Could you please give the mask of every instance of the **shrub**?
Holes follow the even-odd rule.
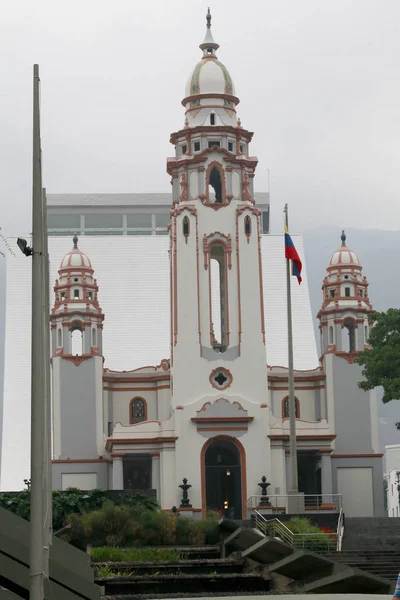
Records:
[[[133,548],[126,550],[116,547],[100,547],[98,548],[92,548],[91,552],[92,562],[164,562],[181,560],[182,556],[175,548]]]
[[[291,518],[285,525],[295,534],[299,535],[295,542],[295,544],[305,549],[316,552],[322,552],[332,550],[336,547],[336,539],[332,530],[327,531],[310,522],[307,518],[297,516]]]

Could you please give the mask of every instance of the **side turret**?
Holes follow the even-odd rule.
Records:
[[[368,282],[366,277],[362,275],[362,267],[356,254],[346,246],[346,232],[342,231],[341,240],[343,244],[332,254],[322,286],[323,298],[321,309],[317,315],[320,321],[321,341],[321,349],[322,355],[329,353],[353,355],[358,352],[363,350],[367,344],[369,328],[369,315],[373,309],[368,296]]]

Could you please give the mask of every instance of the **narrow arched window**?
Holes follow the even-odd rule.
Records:
[[[251,235],[251,220],[249,216],[247,215],[244,220],[244,226],[245,234],[247,237],[249,242],[249,238]]]
[[[334,333],[333,326],[329,326],[329,344],[333,344],[334,342]]]
[[[131,424],[139,423],[145,421],[147,417],[146,412],[146,404],[144,399],[140,398],[135,398],[131,401],[130,420]]]
[[[185,216],[182,221],[182,227],[183,235],[184,235],[186,239],[186,243],[190,232],[190,222],[188,217],[186,216]]]
[[[368,342],[368,335],[369,337],[368,327],[366,324],[364,327],[364,343],[367,344]]]
[[[95,328],[93,328],[92,331],[92,345],[93,347],[97,346],[97,333]]]
[[[222,190],[222,182],[220,170],[215,166],[211,170],[209,175],[208,188],[208,196],[209,202],[219,203],[223,203]]]
[[[57,331],[57,345],[58,347],[62,347],[63,343],[62,340],[62,330],[60,327]]]
[[[288,396],[284,398],[283,403],[283,409],[282,411],[283,415],[283,419],[288,419],[290,415],[289,414],[289,398]],[[299,401],[297,397],[295,397],[295,415],[296,419],[300,419],[300,405]]]
[[[71,331],[71,354],[75,356],[81,356],[83,353],[83,336],[82,325],[79,323],[73,323]]]
[[[224,352],[228,344],[227,334],[228,328],[227,295],[227,278],[225,248],[221,244],[215,243],[211,245],[210,256],[210,265],[211,303],[212,345],[216,351]]]

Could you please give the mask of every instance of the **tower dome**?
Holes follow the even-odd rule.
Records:
[[[94,272],[90,261],[86,254],[83,253],[78,247],[78,238],[75,233],[73,240],[74,245],[72,249],[65,255],[61,262],[60,268],[59,270],[60,272],[73,269],[73,270],[77,270],[81,269]]]
[[[331,257],[328,268],[328,270],[338,269],[342,267],[346,268],[349,267],[361,269],[362,268],[359,260],[356,254],[347,247],[346,242],[346,236],[344,231],[342,231],[341,239],[342,243],[340,247],[335,251]]]
[[[235,96],[235,88],[231,77],[226,67],[217,59],[216,51],[219,47],[212,36],[211,27],[211,16],[209,8],[206,16],[207,28],[204,42],[199,46],[203,53],[203,57],[196,65],[189,76],[186,87],[185,97],[182,103],[185,107],[189,126],[201,125],[213,109],[218,115],[222,124],[236,125],[237,120],[235,106],[239,103],[239,99]],[[200,109],[206,109],[210,109],[205,111]]]

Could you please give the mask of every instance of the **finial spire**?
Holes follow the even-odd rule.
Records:
[[[75,233],[73,238],[74,248],[75,249],[79,248],[78,247],[78,238],[76,233]]]
[[[215,51],[220,47],[214,40],[211,31],[211,13],[209,7],[206,16],[206,20],[207,26],[205,38],[203,42],[200,47],[203,51],[204,57],[211,58],[216,58]]]
[[[344,230],[342,230],[341,238],[342,244],[342,246],[345,246],[346,244],[346,235]]]
[[[210,7],[208,7],[207,15],[206,16],[207,28],[210,28],[211,26],[211,18]]]

